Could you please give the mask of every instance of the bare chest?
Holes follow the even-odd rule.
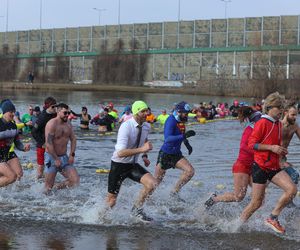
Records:
[[[70,130],[71,132],[69,125],[67,124],[63,125],[60,125],[56,126],[54,137],[56,140],[65,139],[69,138],[70,136]]]

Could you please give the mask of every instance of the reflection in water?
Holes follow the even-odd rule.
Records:
[[[53,238],[50,238],[46,240],[46,245],[47,249],[56,250],[63,250],[67,249],[65,245],[65,242],[61,240]]]
[[[106,249],[108,250],[112,250],[119,249],[116,235],[112,233],[108,233],[106,236]]]
[[[0,234],[0,249],[2,250],[6,250],[13,249],[13,246],[15,246],[15,244],[12,239],[10,235],[8,234],[6,234],[2,232]]]

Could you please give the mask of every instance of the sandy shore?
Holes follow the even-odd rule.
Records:
[[[201,95],[200,89],[194,88],[180,88],[176,87],[170,88],[148,87],[140,86],[133,86],[115,85],[85,84],[61,83],[35,83],[31,85],[23,83],[17,82],[0,82],[0,89],[12,89],[43,90],[61,90],[84,91],[116,91],[121,92],[156,93],[182,94]]]

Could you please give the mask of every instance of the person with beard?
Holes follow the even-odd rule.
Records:
[[[44,164],[45,142],[45,128],[48,121],[55,117],[56,117],[56,102],[55,98],[51,97],[47,97],[44,101],[44,105],[43,110],[39,116],[38,117],[33,126],[31,131],[32,135],[36,142],[36,149],[37,165],[38,163],[37,170],[37,177],[38,179],[43,177],[44,168]]]
[[[171,197],[183,202],[185,201],[181,198],[180,198],[178,194],[182,187],[193,177],[194,173],[194,168],[190,163],[183,155],[181,151],[181,145],[183,141],[188,150],[189,156],[193,150],[187,139],[188,138],[195,135],[195,131],[193,130],[186,131],[185,124],[188,118],[188,114],[191,109],[189,105],[183,101],[176,105],[173,115],[170,115],[166,121],[164,128],[164,142],[160,150],[158,155],[157,164],[155,170],[155,177],[159,184],[163,179],[167,170],[171,168],[176,168],[182,171],[181,175],[175,186],[171,192]]]
[[[143,188],[140,193],[138,198],[133,207],[131,212],[134,217],[143,222],[149,222],[153,220],[145,214],[142,207],[146,199],[152,192],[157,184],[155,178],[144,168],[137,162],[139,154],[143,153],[142,159],[145,166],[148,167],[150,164],[146,153],[152,149],[152,143],[147,139],[150,131],[150,124],[145,121],[148,113],[148,105],[142,101],[135,101],[132,106],[132,111],[133,117],[130,119],[122,123],[118,131],[117,142],[115,146],[115,150],[111,159],[111,167],[108,179],[108,192],[106,202],[111,209],[115,204],[123,181],[128,178],[143,185]]]
[[[76,138],[71,125],[68,121],[68,117],[70,114],[69,106],[63,103],[56,104],[57,110],[57,116],[48,122],[45,128],[46,147],[45,158],[45,193],[47,194],[53,188],[57,172],[59,172],[67,179],[61,183],[60,183],[55,186],[56,189],[60,189],[68,187],[73,187],[79,185],[79,176],[74,166],[73,166],[75,154],[76,144]],[[67,147],[70,140],[70,151],[68,156],[67,154]]]
[[[286,172],[281,170],[280,165],[280,158],[288,153],[287,149],[282,146],[282,125],[279,120],[281,117],[284,106],[285,98],[276,92],[269,95],[266,99],[264,105],[264,114],[258,122],[256,122],[252,133],[248,141],[249,148],[254,150],[254,162],[252,166],[252,177],[253,181],[252,188],[252,196],[250,202],[243,211],[240,217],[241,221],[244,222],[248,220],[254,212],[260,208],[265,198],[265,191],[269,181],[271,182],[283,190],[283,193],[277,202],[269,217],[264,221],[265,225],[279,233],[284,233],[285,229],[279,222],[278,217],[284,208],[293,198],[297,193],[297,187],[292,181],[290,177]]]
[[[287,105],[284,112],[284,116],[282,120],[282,137],[283,135],[282,145],[283,147],[288,148],[289,145],[295,133],[300,140],[300,128],[296,121],[297,117],[297,109],[293,102],[292,103]],[[283,168],[290,176],[293,182],[297,185],[299,180],[299,175],[298,171],[293,168],[291,163],[287,162],[287,157],[283,156],[281,160],[281,168]]]

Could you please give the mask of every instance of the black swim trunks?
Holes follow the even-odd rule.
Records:
[[[15,152],[7,152],[7,150],[0,150],[0,163],[2,162],[6,162],[14,158],[17,158],[17,154],[16,156]]]
[[[111,167],[110,172],[108,178],[108,192],[114,194],[118,194],[123,181],[127,178],[129,178],[134,181],[139,183],[141,179],[145,174],[150,173],[139,164],[137,163],[120,163],[112,161],[111,162]]]
[[[256,162],[254,162],[252,166],[252,173],[253,183],[262,184],[266,184],[268,180],[271,181],[273,177],[281,171],[281,169],[275,170],[264,170],[260,168]]]
[[[163,170],[171,169],[169,168],[175,168],[176,165],[178,161],[185,157],[181,153],[179,154],[168,154],[160,150],[158,155],[157,164],[161,164],[160,165]]]

